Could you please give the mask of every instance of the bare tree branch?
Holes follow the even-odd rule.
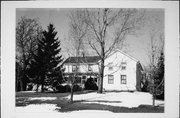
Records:
[[[101,91],[102,93],[102,84],[104,69],[104,63],[105,59],[112,51],[118,44],[123,43],[123,41],[128,34],[136,28],[136,24],[139,22],[138,19],[140,20],[140,19],[137,13],[138,13],[138,10],[134,9],[112,9],[107,8],[103,9],[83,9],[85,23],[86,23],[88,27],[87,34],[86,36],[89,37],[87,36],[93,35],[92,38],[86,38],[88,39],[88,43],[92,49],[92,51],[93,49],[100,58],[101,56],[100,71]],[[107,35],[107,34],[111,34],[109,38]],[[115,35],[111,35],[114,31]],[[110,45],[107,45],[107,43],[110,43]],[[99,46],[99,50],[98,48]]]

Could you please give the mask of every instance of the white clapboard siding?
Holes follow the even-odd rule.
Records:
[[[105,61],[105,66],[104,75],[103,86],[105,90],[116,90],[135,91],[136,89],[136,67],[137,61],[134,59],[130,57],[119,51],[116,51],[116,52],[109,56]],[[113,75],[114,77],[114,82],[113,84],[109,84],[108,81],[108,75]],[[121,84],[121,75],[126,75],[127,83],[125,84]],[[121,70],[122,64],[121,62],[126,62],[126,70]],[[113,70],[109,70],[109,64],[111,64],[113,68]]]
[[[79,64],[79,67],[78,72],[82,73],[86,73],[89,72],[88,68],[88,64]],[[72,66],[76,64],[66,64],[64,65],[65,69],[65,73],[72,73]],[[92,72],[99,72],[98,64],[91,64]]]

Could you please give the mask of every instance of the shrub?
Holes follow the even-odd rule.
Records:
[[[70,85],[66,85],[62,86],[64,85],[60,85],[56,87],[57,92],[62,92],[60,93],[67,92],[71,92],[71,86]],[[76,84],[75,84],[73,88],[73,90],[74,92],[79,91],[83,90],[82,89],[82,87]]]
[[[70,85],[65,85],[64,87],[66,92],[70,92],[71,90],[71,89]]]
[[[140,89],[144,92],[148,92],[152,94],[153,94],[153,85],[150,81],[146,80],[143,84],[143,87]],[[164,89],[163,91],[164,87],[165,86],[161,86],[157,89],[158,88],[154,88],[156,89],[155,94],[155,98],[158,99],[164,100]]]
[[[27,91],[31,91],[33,88],[33,84],[32,83],[28,83],[27,87]]]
[[[66,90],[64,86],[60,85],[59,84],[56,88],[57,91],[60,92],[66,92]]]
[[[85,82],[85,90],[98,90],[98,86],[97,85],[93,79],[94,78],[90,78],[86,80],[88,81]]]
[[[76,84],[75,84],[73,88],[73,90],[74,92],[79,91],[83,90],[82,89],[82,87]]]
[[[144,83],[143,82],[143,87],[140,89],[144,92],[149,92],[149,83],[146,79]]]
[[[160,93],[162,94],[156,94],[156,99],[164,100],[164,92]]]

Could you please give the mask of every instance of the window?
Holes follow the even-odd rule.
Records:
[[[86,76],[82,76],[82,84],[85,84],[86,80]]]
[[[86,76],[82,76],[82,79],[86,79]]]
[[[109,66],[109,70],[113,70],[113,66],[112,63],[109,63],[108,66]]]
[[[88,71],[92,71],[92,65],[88,65]]]
[[[75,77],[75,83],[81,83],[81,77]]]
[[[127,63],[123,61],[123,62],[120,63],[126,65]]]
[[[127,79],[126,75],[121,75],[121,84],[126,84],[127,83]]]
[[[77,68],[76,64],[75,66],[74,64],[72,67],[72,72],[75,72]]]
[[[126,70],[126,66],[124,64],[121,68],[121,70]]]
[[[108,75],[108,84],[114,84],[114,76],[112,75]]]
[[[121,62],[122,68],[121,66],[121,70],[126,70],[126,67],[127,63],[125,62]]]

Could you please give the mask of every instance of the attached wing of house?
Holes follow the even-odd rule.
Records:
[[[97,76],[98,76],[99,71],[98,62],[100,59],[100,57],[98,56],[85,56],[81,57],[69,57],[69,58],[65,60],[64,64],[65,70],[65,76],[66,78],[70,78],[76,75],[77,79],[76,77],[76,83],[78,83],[82,85],[87,79],[88,78],[92,78],[96,79],[95,81],[97,81]]]

